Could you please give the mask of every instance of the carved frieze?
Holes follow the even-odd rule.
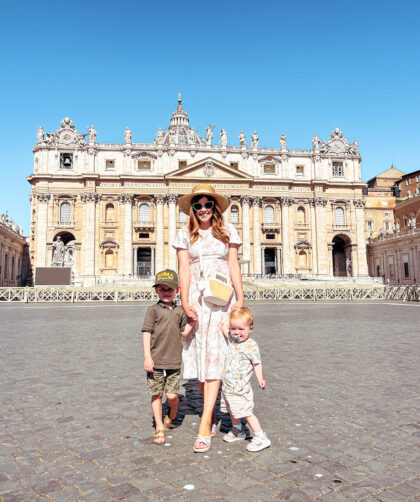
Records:
[[[355,139],[353,143],[354,144],[350,144],[347,139],[343,137],[342,131],[338,128],[335,128],[332,132],[330,137],[328,141],[323,141],[320,143],[319,150],[321,154],[335,155],[339,156],[348,155],[355,157],[359,157],[359,153],[357,141]]]
[[[67,117],[61,121],[60,128],[56,132],[52,133],[46,133],[46,138],[43,142],[48,146],[67,146],[86,147],[87,145],[85,138],[86,134],[80,134],[74,125],[74,122]]]

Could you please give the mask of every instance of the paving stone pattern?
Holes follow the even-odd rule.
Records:
[[[256,412],[272,442],[272,447],[257,453],[247,453],[245,441],[228,444],[221,437],[231,427],[228,417],[218,412],[220,429],[208,454],[194,454],[192,449],[202,403],[196,381],[183,382],[178,427],[168,433],[165,446],[153,446],[151,439],[153,425],[144,375],[140,329],[146,306],[137,304],[53,305],[0,305],[0,501],[5,502],[34,501],[64,502],[83,501],[221,501],[238,502],[266,500],[339,502],[343,501],[394,502],[414,500],[420,493],[419,357],[420,341],[420,305],[405,303],[329,303],[284,302],[251,304],[255,314],[255,338],[260,345],[268,388],[263,392],[254,384]]]

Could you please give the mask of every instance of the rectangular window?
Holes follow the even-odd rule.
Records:
[[[179,168],[182,168],[187,166],[187,161],[183,160],[181,161],[179,161]]]
[[[115,160],[106,160],[106,170],[111,170],[115,169]]]
[[[304,174],[304,166],[296,166],[296,175],[299,176],[303,176]]]
[[[409,276],[409,266],[408,262],[404,262],[404,274],[405,278],[408,278]]]
[[[410,182],[409,178],[408,180],[407,178],[405,181],[406,186],[408,186]]]
[[[344,176],[343,165],[343,163],[341,162],[333,162],[332,165],[332,176],[335,177],[340,177]]]
[[[139,160],[137,164],[138,171],[139,170],[150,170],[151,168],[151,162],[149,161],[141,161]]]
[[[270,174],[274,175],[275,173],[275,165],[273,164],[265,164],[263,168],[263,173],[266,174]]]
[[[409,190],[407,190],[407,196],[410,197],[411,195],[411,191]]]
[[[71,153],[60,153],[60,169],[72,169],[73,165],[73,154]]]
[[[387,231],[389,231],[390,227],[390,223],[389,221],[385,221],[384,224],[384,229]]]
[[[235,168],[233,169],[238,169],[238,162],[230,162],[230,167]]]
[[[369,220],[368,222],[367,220],[367,227],[368,231],[372,231],[373,229],[373,221]]]
[[[384,217],[390,217],[390,212],[384,212]]]
[[[275,239],[275,234],[266,234],[266,239],[271,240]]]
[[[144,239],[142,238],[148,239],[149,237],[149,233],[139,233],[139,238]]]

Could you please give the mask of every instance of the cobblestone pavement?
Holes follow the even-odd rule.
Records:
[[[32,501],[136,501],[163,500],[180,501],[217,500],[242,502],[273,499],[296,502],[315,500],[338,502],[352,500],[395,502],[413,500],[420,495],[419,355],[420,343],[420,305],[408,303],[325,303],[283,302],[251,304],[255,314],[255,337],[260,344],[267,385],[265,392],[254,387],[257,414],[272,443],[272,447],[255,454],[247,453],[245,441],[229,444],[222,441],[222,431],[218,433],[208,454],[193,454],[192,447],[199,420],[200,398],[196,381],[184,382],[177,428],[168,434],[165,446],[156,446],[151,443],[152,421],[144,374],[139,330],[147,306],[138,304],[44,305],[0,305],[0,501],[5,502]],[[230,425],[227,417],[219,413],[220,428],[225,432]]]

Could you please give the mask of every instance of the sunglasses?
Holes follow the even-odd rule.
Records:
[[[213,209],[214,205],[214,201],[209,201],[202,204],[197,202],[197,203],[192,204],[192,206],[195,211],[199,211],[200,210],[204,207],[206,209]]]

